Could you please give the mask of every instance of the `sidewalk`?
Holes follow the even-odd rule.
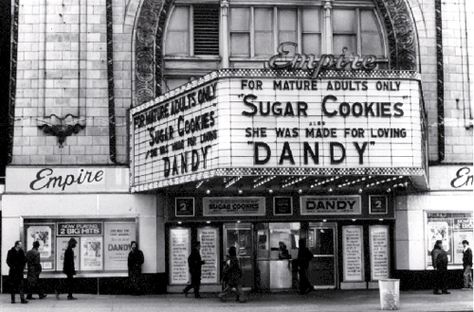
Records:
[[[56,300],[54,295],[49,295],[45,300],[34,300],[27,304],[10,304],[10,296],[6,294],[0,295],[0,312],[17,311],[39,311],[43,312],[56,311],[66,311],[70,312],[79,311],[95,312],[124,311],[145,312],[149,311],[170,312],[186,311],[197,312],[253,311],[264,312],[315,312],[328,311],[333,312],[380,311],[379,295],[377,290],[344,290],[338,290],[324,291],[316,291],[304,296],[292,293],[251,294],[247,303],[238,303],[230,299],[226,302],[222,302],[213,294],[203,294],[203,299],[196,299],[191,295],[186,298],[182,295],[155,295],[135,297],[136,296],[92,295],[77,294],[77,301],[68,301],[63,294],[60,301]],[[401,292],[401,311],[473,311],[473,292],[466,290],[452,290],[450,295],[434,295],[428,290],[422,291],[409,291]]]

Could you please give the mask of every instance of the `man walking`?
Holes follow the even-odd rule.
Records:
[[[26,260],[25,254],[23,250],[21,241],[16,241],[13,247],[8,251],[7,258],[7,263],[10,269],[9,272],[9,276],[11,283],[11,303],[14,304],[15,302],[15,294],[18,293],[20,294],[21,303],[25,304],[29,302],[24,298],[23,279],[23,271],[25,266]]]
[[[187,296],[187,294],[190,289],[194,288],[194,294],[195,298],[201,298],[199,293],[200,289],[201,279],[201,268],[204,263],[201,258],[200,251],[200,242],[196,242],[194,246],[188,259],[188,263],[189,271],[191,275],[191,284],[187,286],[183,289],[183,293]]]
[[[63,272],[66,276],[66,287],[68,294],[67,300],[75,300],[78,298],[73,297],[72,293],[73,291],[73,276],[76,275],[74,260],[74,249],[77,245],[77,241],[73,238],[71,238],[68,243],[68,246],[66,250],[64,255]],[[56,298],[59,299],[59,295],[60,293],[59,289],[56,289]]]
[[[467,240],[463,240],[462,243],[464,248],[463,255],[463,266],[464,288],[471,288],[473,287],[472,280],[472,251]]]
[[[27,299],[30,300],[34,299],[32,296],[34,289],[38,294],[40,300],[47,296],[41,291],[41,287],[39,287],[39,276],[42,271],[42,267],[40,261],[40,254],[38,250],[40,245],[39,241],[35,241],[33,244],[33,248],[27,252],[26,256],[26,260],[28,265],[27,273],[28,291]]]

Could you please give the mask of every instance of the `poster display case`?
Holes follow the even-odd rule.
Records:
[[[71,238],[77,240],[77,245],[74,251],[74,259],[76,272],[127,272],[127,260],[131,242],[137,239],[137,225],[135,219],[111,219],[91,220],[87,219],[71,220],[62,219],[36,220],[25,220],[24,222],[26,250],[30,249],[34,241],[40,241],[40,257],[44,272],[62,272],[64,259],[64,253]]]

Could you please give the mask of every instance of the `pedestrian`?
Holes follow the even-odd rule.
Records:
[[[135,240],[130,243],[131,249],[128,256],[128,272],[130,283],[130,287],[133,295],[140,295],[143,293],[142,286],[142,265],[144,262],[144,256],[142,251],[138,249],[138,244]]]
[[[281,241],[279,243],[279,254],[278,256],[279,260],[290,259],[291,259],[291,256],[289,252],[285,243]]]
[[[299,239],[299,248],[298,252],[297,261],[299,271],[299,290],[300,294],[307,294],[315,288],[311,284],[308,277],[308,270],[309,264],[313,257],[313,255],[310,250],[306,246],[306,239]]]
[[[9,267],[9,278],[11,282],[11,303],[14,304],[15,302],[15,294],[18,293],[20,294],[21,303],[25,304],[29,302],[24,298],[23,279],[23,273],[26,261],[25,254],[23,250],[21,241],[16,241],[13,247],[8,251],[7,256],[7,264]]]
[[[464,248],[463,253],[463,270],[464,284],[464,288],[471,288],[473,287],[472,280],[472,251],[467,240],[462,240],[462,244]]]
[[[438,295],[443,294],[451,294],[447,289],[447,273],[448,257],[446,252],[443,248],[442,244],[442,240],[437,240],[431,253],[432,259],[432,264],[435,271],[433,284],[434,288],[433,293]]]
[[[190,289],[194,288],[194,294],[195,298],[201,298],[199,291],[201,282],[201,267],[205,262],[201,260],[200,249],[200,242],[196,242],[193,247],[190,255],[188,258],[188,264],[189,270],[191,277],[191,284],[187,285],[183,290],[183,293],[187,296]]]
[[[62,287],[56,289],[56,299],[59,299],[60,290],[66,288],[68,293],[67,300],[75,300],[78,298],[73,297],[74,280],[73,278],[76,273],[74,259],[74,249],[77,245],[76,239],[72,238],[68,242],[67,248],[64,254],[63,272],[66,276],[66,280],[62,281],[64,286],[64,282],[66,287]]]
[[[224,265],[222,276],[223,290],[218,296],[222,301],[229,293],[234,292],[236,295],[236,301],[245,302],[245,301],[241,287],[241,281],[242,273],[236,253],[236,247],[233,246],[229,248],[228,253],[227,259]]]
[[[33,244],[32,249],[26,253],[26,259],[28,267],[27,270],[27,276],[28,292],[27,299],[32,300],[34,299],[32,295],[34,290],[38,293],[39,299],[43,299],[47,296],[42,291],[41,287],[39,287],[39,276],[42,271],[42,267],[40,261],[40,254],[38,250],[40,245],[39,241],[34,241]]]

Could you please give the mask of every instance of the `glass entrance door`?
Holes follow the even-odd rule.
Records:
[[[253,269],[254,263],[254,256],[252,224],[246,223],[233,223],[229,224],[224,224],[224,257],[226,257],[229,248],[232,246],[236,247],[237,255],[239,259],[242,272],[242,286],[245,287],[253,288],[254,284],[254,273]]]
[[[313,258],[310,264],[309,271],[309,278],[311,283],[317,288],[336,288],[337,261],[336,230],[337,232],[336,224],[326,223],[310,223],[308,230],[308,241],[307,243],[308,247],[313,254]]]

